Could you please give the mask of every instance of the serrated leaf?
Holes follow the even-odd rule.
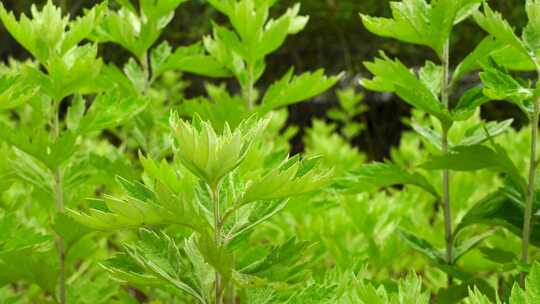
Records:
[[[503,227],[518,236],[522,234],[524,207],[524,197],[516,187],[511,185],[507,185],[498,190],[487,195],[473,206],[464,216],[456,228],[456,232],[472,225],[483,224]],[[530,242],[536,246],[540,246],[540,239],[533,234]],[[534,214],[533,229],[540,229],[540,224],[538,224],[538,215]],[[539,202],[534,202],[535,209],[538,209]]]
[[[148,104],[149,100],[141,97],[133,96],[124,96],[121,91],[114,87],[113,89],[98,95],[92,102],[92,103],[88,110],[81,120],[78,133],[82,134],[99,131],[119,125],[132,118],[145,109]]]
[[[426,61],[425,65],[421,68],[418,75],[420,80],[429,88],[433,95],[438,96],[440,92],[442,84],[443,72],[443,68],[430,61]]]
[[[305,241],[299,241],[294,238],[290,238],[285,242],[272,248],[265,257],[252,263],[241,270],[242,273],[253,275],[266,278],[272,281],[279,281],[286,282],[291,275],[290,271],[299,263],[303,263],[301,261],[304,256],[306,251],[310,245],[310,243]]]
[[[218,61],[213,57],[205,53],[202,45],[198,43],[190,46],[177,48],[155,71],[158,75],[168,70],[174,69],[187,72],[212,77],[227,77],[231,75],[229,71]]]
[[[20,106],[28,101],[38,93],[39,87],[34,86],[32,83],[28,83],[24,76],[25,75],[0,75],[0,110],[8,110]]]
[[[529,304],[538,303],[540,300],[540,265],[537,263],[535,263],[526,279],[525,284],[525,290],[523,290],[516,282],[513,287],[510,298],[510,304]]]
[[[528,0],[525,4],[525,8],[528,18],[528,22],[527,26],[523,29],[522,38],[523,42],[527,47],[531,53],[536,54],[540,49],[540,2],[536,0]]]
[[[483,7],[484,13],[477,12],[474,14],[474,18],[477,23],[481,27],[487,32],[498,40],[512,46],[514,48],[519,52],[526,56],[529,56],[529,52],[521,41],[514,32],[513,28],[509,25],[507,21],[502,18],[501,14],[493,11],[485,1]]]
[[[481,41],[472,52],[467,55],[459,64],[456,68],[452,76],[452,82],[456,83],[459,80],[465,75],[470,72],[480,69],[482,64],[486,62],[492,53],[504,48],[505,46],[504,44],[496,39],[492,36],[488,36]]]
[[[346,178],[338,182],[338,188],[351,189],[357,192],[366,191],[375,191],[381,188],[397,185],[413,185],[419,187],[438,198],[439,195],[433,186],[428,181],[425,177],[418,173],[410,173],[394,164],[388,163],[375,163],[363,165],[360,169],[349,172]]]
[[[443,53],[444,44],[448,41],[452,28],[454,24],[460,22],[470,14],[475,8],[476,4],[480,2],[475,0],[446,0],[434,1],[429,4],[422,0],[404,0],[400,2],[391,2],[392,18],[377,18],[364,15],[361,15],[364,26],[371,32],[380,36],[393,38],[410,43],[424,45],[430,47],[440,55]]]
[[[341,75],[330,77],[324,76],[324,70],[320,69],[312,73],[308,72],[302,74],[298,76],[293,76],[293,69],[291,68],[282,78],[270,86],[265,95],[260,109],[263,113],[299,102],[320,94],[334,85],[341,77]]]
[[[437,170],[448,169],[458,171],[473,171],[481,169],[487,169],[505,172],[514,182],[520,185],[526,185],[525,181],[520,172],[512,161],[501,147],[495,149],[491,149],[485,146],[479,145],[471,145],[469,146],[455,146],[447,155],[434,156],[428,161],[421,166],[429,170]]]
[[[86,102],[84,98],[80,95],[76,95],[67,111],[66,118],[66,124],[69,130],[75,132],[78,128],[81,120],[84,115],[86,108]]]
[[[437,264],[447,264],[443,253],[438,250],[426,240],[418,237],[410,232],[404,230],[400,230],[400,234],[403,238],[412,248],[421,253]]]
[[[483,91],[486,96],[494,100],[508,100],[520,107],[526,113],[531,111],[530,107],[525,102],[533,97],[533,93],[532,89],[524,87],[510,75],[494,68],[488,68],[480,73],[480,77],[485,87]]]
[[[310,159],[302,160],[296,157],[288,158],[287,156],[278,166],[262,173],[248,182],[242,198],[239,207],[246,204],[259,200],[267,200],[282,199],[305,194],[323,189],[326,186],[330,184],[333,178],[333,172],[330,170],[324,170],[315,166],[316,162]]]
[[[374,62],[369,62],[363,63],[366,67],[374,76],[373,80],[362,80],[361,84],[368,89],[376,91],[394,92],[406,102],[415,107],[437,117],[444,123],[451,124],[451,117],[444,108],[442,104],[429,88],[422,82],[398,60],[392,60],[383,53],[380,58],[376,58]]]
[[[466,146],[469,145],[475,145],[480,144],[505,132],[510,128],[513,122],[513,118],[499,122],[495,121],[491,121],[481,126],[477,126],[472,128],[467,131],[464,138],[460,141],[458,145]]]
[[[484,95],[482,88],[476,87],[466,91],[461,97],[456,106],[452,111],[451,114],[454,121],[459,121],[466,120],[473,116],[479,106],[489,101],[490,99]]]
[[[193,265],[187,256],[183,248],[176,243],[172,238],[164,233],[157,233],[143,229],[139,231],[140,239],[135,245],[125,245],[126,255],[120,255],[110,261],[105,265],[106,269],[119,279],[128,281],[142,285],[151,285],[159,288],[168,287],[172,288],[185,294],[188,294],[202,303],[207,303],[204,292],[202,289],[202,283],[192,276],[194,270]]]

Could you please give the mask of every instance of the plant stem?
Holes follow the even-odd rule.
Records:
[[[446,250],[446,260],[449,265],[452,264],[453,254],[452,252],[453,248],[452,218],[451,212],[450,197],[450,174],[449,170],[445,169],[442,174],[443,184],[443,197],[442,197],[444,209],[445,238]],[[448,151],[448,128],[443,128],[442,145],[442,153],[447,155]],[[452,281],[451,275],[448,279],[450,285]]]
[[[534,110],[531,119],[531,135],[530,158],[529,169],[528,184],[526,196],[526,200],[522,236],[522,262],[526,264],[528,263],[529,251],[529,246],[531,231],[532,210],[535,193],[535,184],[537,163],[536,162],[539,115],[539,100],[535,100],[534,105]],[[525,281],[525,273],[520,273],[520,283],[523,288]]]
[[[448,265],[451,265],[453,261],[453,244],[452,221],[450,198],[450,173],[448,169],[442,171],[443,188],[442,201],[444,209],[445,240],[446,248],[446,260]],[[449,41],[447,41],[444,47],[442,57],[441,59],[443,68],[443,76],[441,87],[441,99],[444,106],[448,111],[449,107],[449,85],[448,81],[449,75]],[[442,154],[448,154],[448,134],[450,127],[443,124],[442,137]],[[452,278],[449,274],[448,279],[448,286],[452,285]]]
[[[59,255],[59,276],[58,280],[59,288],[59,304],[66,304],[65,276],[65,247],[64,242],[61,236],[57,235],[56,238],[56,242]],[[54,190],[56,210],[58,214],[64,213],[64,204],[63,181],[63,174],[62,170],[59,165],[56,169],[54,173]],[[54,126],[54,137],[56,141],[60,136],[59,110],[61,101],[55,102],[56,106],[56,110],[54,114],[53,122]]]
[[[246,99],[248,110],[252,110],[254,106],[254,82],[253,67],[252,65],[248,65],[247,72],[248,70],[248,83],[246,89]]]
[[[216,248],[219,248],[221,245],[221,220],[220,216],[219,193],[219,186],[214,186],[216,187],[211,187],[211,191],[214,213],[214,240]],[[221,293],[222,295],[222,287],[221,276],[219,272],[215,270],[215,304],[222,304]]]

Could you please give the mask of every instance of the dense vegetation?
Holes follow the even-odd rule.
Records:
[[[537,176],[540,64],[540,0],[528,0],[520,8],[528,19],[513,26],[485,0],[405,0],[390,3],[382,17],[361,10],[356,26],[404,47],[380,50],[379,55],[360,58],[371,76],[354,82],[333,69],[328,73],[306,60],[298,73],[292,65],[278,74],[271,58],[284,49],[289,38],[302,36],[310,20],[299,4],[269,0],[211,0],[191,3],[186,0],[119,0],[94,4],[62,1],[31,5],[30,14],[13,13],[16,5],[0,5],[0,21],[11,38],[27,55],[14,51],[0,69],[0,303],[396,303],[540,303],[540,223],[540,180]],[[405,131],[384,162],[372,162],[373,154],[361,151],[352,144],[377,126],[361,118],[370,109],[359,89],[393,95],[413,108]],[[303,130],[290,123],[290,109],[330,91],[337,97],[324,119],[316,118]],[[521,112],[520,130],[512,120],[487,120],[483,112],[497,101]],[[183,15],[188,37],[183,44],[169,42],[169,30],[178,18]],[[186,7],[190,6],[214,21],[189,20]],[[320,13],[320,1],[308,2],[306,12]],[[416,61],[409,67],[398,58],[413,55]],[[293,138],[300,138],[304,151],[292,148]],[[356,10],[353,1],[342,13]],[[202,37],[196,42],[194,32],[203,30]],[[349,27],[336,21],[338,30]],[[455,32],[462,43],[455,44]]]

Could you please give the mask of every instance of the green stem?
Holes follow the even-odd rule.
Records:
[[[443,188],[442,201],[444,209],[445,242],[446,246],[446,260],[449,266],[453,261],[453,243],[452,220],[450,197],[450,173],[448,169],[442,171]],[[449,43],[448,40],[444,47],[442,57],[441,59],[443,67],[443,76],[441,90],[441,98],[445,109],[449,110],[449,89],[450,89],[448,81],[449,77]],[[442,138],[442,154],[448,154],[448,134],[450,127],[443,125]],[[448,285],[452,285],[452,277],[448,275]]]
[[[220,216],[219,193],[219,186],[214,186],[216,187],[211,187],[211,196],[213,204],[214,222],[214,240],[216,248],[219,248],[221,245],[221,220]],[[222,281],[220,273],[217,271],[215,271],[215,304],[222,304]]]
[[[443,195],[442,199],[444,208],[444,217],[445,233],[446,255],[446,260],[449,265],[452,264],[453,256],[452,249],[453,251],[453,243],[452,220],[450,198],[450,174],[449,170],[445,169],[442,174],[443,182]],[[448,128],[444,128],[443,132],[442,141],[442,153],[447,155],[448,151]],[[449,277],[449,282],[450,284],[453,278]]]
[[[532,210],[534,199],[536,173],[537,163],[536,161],[537,149],[538,125],[539,121],[539,100],[534,101],[534,111],[531,118],[531,135],[530,158],[529,169],[528,184],[526,196],[526,200],[522,236],[522,262],[526,264],[528,263],[529,253],[529,246],[531,231]],[[521,272],[520,279],[520,284],[524,287],[525,274]]]
[[[56,242],[59,254],[59,304],[66,304],[65,273],[65,245],[63,240],[61,236],[57,235],[56,238]],[[60,167],[57,167],[54,173],[54,190],[56,210],[59,215],[65,212],[64,204],[63,181],[63,173]],[[60,101],[55,102],[56,106],[56,110],[54,114],[53,122],[54,130],[53,128],[55,140],[57,140],[60,136],[60,132],[59,113]]]

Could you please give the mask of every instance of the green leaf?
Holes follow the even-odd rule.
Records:
[[[477,126],[467,130],[463,139],[459,143],[460,146],[476,145],[483,143],[489,139],[497,136],[505,132],[510,129],[513,122],[513,118],[499,122],[491,121],[480,126]]]
[[[303,16],[297,16],[300,8],[300,3],[296,3],[293,7],[288,9],[287,12],[277,19],[275,20],[271,20],[264,26],[264,30],[260,41],[256,42],[261,45],[257,48],[255,60],[261,58],[262,58],[278,49],[284,42],[287,36],[288,35],[297,33],[303,29],[310,18]]]
[[[535,263],[526,279],[525,286],[525,290],[521,289],[519,285],[515,283],[512,289],[510,300],[510,304],[529,304],[538,303],[540,300],[540,265],[537,263]]]
[[[522,232],[525,200],[523,194],[515,186],[507,185],[500,189],[487,195],[473,206],[464,216],[456,228],[456,233],[465,228],[470,226],[479,224],[504,227],[517,236],[521,236]],[[540,246],[540,238],[533,234],[530,242],[536,246]],[[538,222],[538,214],[533,215],[534,219],[533,229],[540,229],[540,225]],[[534,202],[535,210],[538,209],[540,202]]]
[[[0,286],[23,280],[30,283],[35,283],[48,292],[54,292],[56,284],[58,268],[54,258],[55,252],[51,250],[52,245],[50,241],[50,237],[44,235],[32,227],[24,225],[14,214],[8,214],[6,215],[0,215],[0,266],[2,270],[0,273]]]
[[[165,71],[163,67],[171,55],[172,53],[172,48],[168,42],[164,40],[160,45],[153,49],[150,54],[150,64],[152,71],[152,78],[156,78]]]
[[[0,133],[2,139],[6,142],[29,155],[38,160],[48,167],[49,169],[54,170],[70,158],[76,152],[76,137],[72,132],[68,131],[64,132],[55,142],[50,141],[45,131],[34,130],[36,131],[32,134],[28,134],[24,129],[14,129],[6,124],[0,122]]]
[[[90,107],[84,116],[80,121],[79,126],[78,133],[83,134],[99,131],[117,126],[131,119],[145,109],[148,104],[149,100],[141,97],[124,95],[117,87],[98,95],[92,102]]]
[[[281,244],[272,248],[265,257],[256,261],[240,270],[242,273],[262,277],[274,282],[286,282],[293,276],[298,274],[291,272],[298,270],[298,265],[302,265],[304,264],[303,260],[308,249],[311,244],[305,241],[299,241],[293,237]]]
[[[484,13],[476,12],[474,15],[475,20],[478,24],[481,27],[487,32],[498,40],[511,46],[520,53],[525,56],[529,56],[529,53],[526,47],[514,32],[513,28],[509,25],[507,21],[502,18],[501,14],[493,11],[485,1],[483,7]]]
[[[38,70],[34,70],[35,81],[40,84],[45,93],[55,101],[58,102],[67,96],[77,93],[84,94],[95,93],[101,90],[93,84],[93,81],[98,78],[102,65],[102,60],[97,57],[97,45],[86,44],[86,45],[74,47],[61,56],[55,56],[49,59],[47,66],[47,74],[43,74]],[[38,77],[38,72],[43,75]]]
[[[466,120],[473,116],[479,106],[489,101],[490,99],[484,95],[482,88],[478,87],[474,87],[474,88],[467,90],[461,97],[458,103],[451,113],[452,117],[454,121],[459,121]]]
[[[485,64],[492,53],[501,50],[506,46],[504,44],[496,39],[492,36],[488,36],[481,41],[472,52],[467,55],[456,68],[452,76],[452,82],[455,83],[468,73],[481,68],[482,64]]]
[[[58,274],[58,267],[56,259],[54,258],[57,253],[53,251],[47,251],[35,252],[28,250],[22,250],[18,251],[13,251],[4,253],[0,253],[0,266],[3,270],[0,274],[0,285],[4,285],[8,283],[14,283],[21,280],[31,283],[35,283],[44,290],[50,293],[55,293]]]
[[[469,287],[468,302],[469,300],[471,304],[491,304],[493,303],[488,297],[481,293],[481,292],[475,285],[474,290],[470,288]]]
[[[201,44],[198,43],[190,46],[177,48],[160,66],[155,67],[154,73],[159,75],[168,70],[176,69],[177,70],[202,75],[212,77],[227,77],[231,75],[229,71],[217,60],[213,57],[207,54],[205,54],[204,49]]]
[[[262,60],[270,53],[274,51],[282,45],[288,35],[297,33],[304,28],[309,18],[302,16],[298,16],[300,5],[297,4],[290,8],[282,15],[276,19],[269,19],[269,8],[273,3],[266,1],[243,0],[225,3],[220,0],[211,0],[210,4],[227,16],[239,38],[232,39],[231,33],[227,33],[228,38],[222,35],[220,40],[233,49],[250,65],[254,66],[258,61]],[[220,32],[225,35],[224,29],[219,29],[214,24],[214,36]]]
[[[71,218],[64,214],[59,214],[55,220],[52,226],[53,230],[61,237],[65,245],[66,252],[78,241],[87,234],[92,231],[86,227],[75,221]]]
[[[225,85],[216,86],[208,84],[206,88],[209,98],[200,98],[185,100],[183,102],[178,109],[178,114],[183,117],[192,117],[199,116],[202,120],[211,122],[211,124],[217,131],[222,132],[227,124],[232,128],[235,128],[240,125],[243,120],[247,119],[252,115],[247,109],[244,99],[237,95],[231,96],[227,91]]]
[[[175,9],[186,0],[146,0],[140,2],[140,16],[130,3],[124,1],[124,7],[117,11],[106,11],[99,26],[95,31],[94,40],[101,42],[112,42],[122,46],[136,56],[139,61],[145,60],[145,55],[158,39],[162,31],[169,23],[173,18]]]
[[[438,303],[446,304],[461,303],[462,300],[468,296],[471,288],[477,288],[485,294],[489,294],[489,299],[494,299],[496,295],[495,290],[486,281],[479,279],[474,280],[470,280],[463,282],[459,284],[455,284],[443,289],[439,290],[438,299]]]
[[[494,100],[507,100],[517,105],[526,113],[532,111],[525,102],[529,100],[533,97],[533,92],[531,89],[523,87],[520,83],[511,76],[495,68],[488,68],[480,73],[480,77],[485,87],[483,91],[486,96]]]
[[[446,264],[445,258],[442,252],[434,247],[429,242],[424,239],[420,238],[416,236],[410,232],[403,230],[399,230],[400,234],[403,238],[412,248],[421,253],[437,264]]]
[[[299,157],[286,157],[279,165],[252,178],[248,183],[239,205],[240,206],[259,200],[269,200],[286,198],[301,195],[320,190],[331,183],[333,176],[332,170],[326,170],[316,167],[317,163],[315,159],[310,159],[300,160]]]
[[[123,70],[126,76],[131,82],[133,87],[141,94],[142,94],[147,86],[148,76],[140,65],[131,57],[124,66]]]
[[[529,21],[527,25],[523,30],[522,37],[523,42],[534,56],[537,56],[540,49],[540,2],[536,0],[527,0],[525,4],[525,8]]]
[[[69,130],[75,132],[78,128],[80,124],[80,121],[84,115],[86,109],[85,100],[81,95],[76,95],[67,111],[66,119],[66,123]]]
[[[176,155],[184,166],[214,189],[223,178],[227,174],[239,166],[246,156],[249,149],[254,141],[258,141],[268,123],[267,119],[260,120],[250,119],[244,122],[233,131],[226,124],[222,134],[218,134],[208,122],[189,123],[178,118],[177,115],[172,115],[170,121],[171,127],[173,131],[173,135],[178,145]]]
[[[270,86],[263,99],[260,111],[264,113],[276,109],[303,101],[324,92],[334,85],[341,77],[341,75],[329,77],[324,76],[324,70],[320,69],[312,73],[308,72],[302,74],[298,76],[293,76],[293,69],[291,68],[282,78]]]
[[[516,260],[518,260],[517,256],[512,252],[497,248],[481,247],[479,249],[483,256],[484,257],[490,261],[502,264],[507,264],[511,263]]]
[[[41,62],[45,63],[51,54],[49,54],[49,50],[57,50],[61,48],[62,38],[68,23],[68,17],[62,17],[61,10],[53,5],[53,1],[49,0],[40,12],[35,5],[32,5],[32,19],[23,14],[18,21],[14,14],[5,10],[3,4],[0,4],[0,18],[8,32],[26,49],[36,58]]]
[[[426,61],[425,65],[420,69],[419,74],[419,79],[429,88],[433,95],[438,96],[440,93],[441,87],[442,85],[443,71],[442,67],[430,61]]]
[[[426,128],[422,126],[417,123],[412,123],[411,126],[414,131],[420,135],[425,139],[431,144],[439,150],[443,149],[442,148],[442,139],[441,134],[440,134],[431,128]],[[450,142],[449,145],[451,146]]]
[[[433,156],[432,159],[423,164],[422,167],[429,170],[437,170],[448,169],[458,171],[475,171],[481,169],[487,169],[505,172],[514,182],[520,185],[525,185],[526,183],[520,172],[512,161],[501,147],[497,146],[494,150],[482,145],[471,145],[469,146],[456,146],[447,155]]]
[[[451,124],[451,118],[441,103],[431,90],[410,71],[398,60],[392,60],[382,53],[381,58],[377,58],[374,62],[369,62],[363,63],[366,67],[375,77],[371,80],[362,80],[361,83],[365,88],[376,91],[390,92],[394,92],[406,102],[415,107],[437,117],[443,122],[447,124]]]
[[[30,83],[25,79],[24,75],[0,75],[0,110],[8,110],[19,106],[25,103],[37,94],[39,90],[39,88]]]
[[[462,257],[469,252],[477,247],[481,243],[493,234],[493,231],[489,231],[487,232],[482,234],[476,235],[464,241],[458,246],[454,248],[453,253],[452,260],[453,258],[453,264],[454,264]]]
[[[374,163],[363,165],[360,169],[349,172],[348,176],[338,183],[338,187],[346,189],[352,189],[356,192],[368,192],[375,191],[381,188],[397,185],[406,185],[408,184],[416,186],[424,190],[438,198],[440,196],[435,189],[424,176],[418,173],[410,173],[394,164],[388,163]]]
[[[204,258],[205,261],[209,264],[221,275],[222,282],[226,287],[231,279],[233,270],[234,269],[233,258],[232,252],[229,251],[226,246],[217,246],[211,238],[204,234],[202,234],[197,240],[196,244],[198,249]]]
[[[203,287],[204,282],[200,282],[194,274],[196,269],[184,247],[177,244],[171,237],[164,233],[157,233],[149,230],[141,229],[139,232],[140,240],[134,245],[125,245],[126,254],[118,256],[112,259],[105,265],[105,269],[112,273],[118,280],[132,282],[140,286],[150,285],[159,288],[169,287],[184,294],[188,294],[202,303],[208,303],[205,298]]]
[[[434,1],[429,4],[422,0],[404,0],[400,2],[391,2],[392,18],[377,18],[364,15],[361,15],[364,26],[371,32],[382,37],[391,37],[405,42],[427,46],[435,50],[437,54],[442,55],[444,46],[449,39],[452,28],[454,24],[460,22],[474,11],[479,0],[444,0]]]
[[[410,232],[400,229],[399,231],[401,236],[405,241],[411,248],[427,257],[436,267],[450,275],[463,281],[470,280],[471,276],[467,273],[463,271],[458,267],[456,265],[448,264],[445,255],[442,250],[438,250],[430,243],[426,240]]]

